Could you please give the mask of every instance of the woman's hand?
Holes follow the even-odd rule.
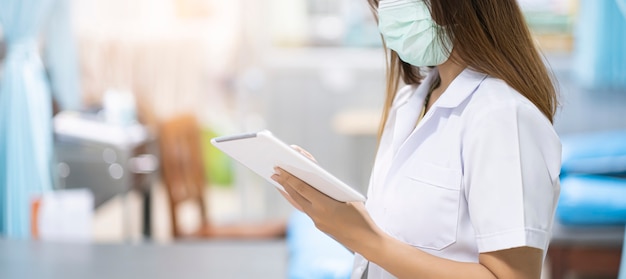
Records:
[[[312,154],[311,154],[307,151],[301,147],[297,145],[290,145],[290,147],[297,151],[312,161],[316,163],[317,163],[317,161]]]
[[[277,188],[277,189],[282,196],[290,203],[293,207],[302,212],[304,212],[303,208],[296,202],[292,199],[288,193],[283,190]]]
[[[298,210],[302,212],[304,212],[301,206],[294,201],[289,195],[288,193],[283,190],[277,188],[277,189],[282,196],[293,206]],[[314,157],[314,156],[304,149],[297,145],[290,145],[293,149],[297,151],[312,161],[316,163],[317,163],[317,161]]]
[[[317,228],[329,235],[352,251],[361,253],[362,250],[370,248],[375,249],[379,240],[382,236],[380,229],[376,226],[366,210],[362,202],[340,202],[333,199],[320,192],[306,183],[282,169],[277,167],[272,178],[284,187],[287,193],[303,212],[310,216]]]

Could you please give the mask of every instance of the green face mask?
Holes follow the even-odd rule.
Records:
[[[426,4],[423,0],[381,0],[378,7],[379,29],[386,43],[387,47],[395,51],[403,61],[415,66],[434,66],[439,65],[448,60],[450,54],[448,50],[451,50],[451,42],[447,39],[443,42],[437,39],[437,34],[441,31],[441,27],[435,23]]]

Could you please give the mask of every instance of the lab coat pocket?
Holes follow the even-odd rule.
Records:
[[[412,162],[400,175],[393,190],[395,196],[387,209],[387,216],[390,220],[388,230],[396,238],[406,243],[417,247],[435,250],[441,250],[454,243],[456,239],[460,197],[460,189],[462,178],[462,171],[421,162]]]

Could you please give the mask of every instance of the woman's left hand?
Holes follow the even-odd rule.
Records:
[[[329,235],[352,251],[362,253],[361,250],[370,248],[366,245],[373,246],[382,235],[380,230],[375,224],[366,210],[363,202],[340,202],[331,198],[284,170],[277,167],[272,179],[281,184],[289,195],[314,222],[317,228]]]

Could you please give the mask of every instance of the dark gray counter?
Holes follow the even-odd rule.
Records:
[[[0,239],[0,278],[4,279],[17,278],[21,279],[40,278],[52,279],[61,278],[66,279],[81,278],[137,278],[148,279],[171,278],[247,278],[285,278],[287,267],[287,251],[284,241],[222,241],[184,242],[166,245],[148,244],[127,245],[121,244],[108,244],[45,243],[33,241]]]

